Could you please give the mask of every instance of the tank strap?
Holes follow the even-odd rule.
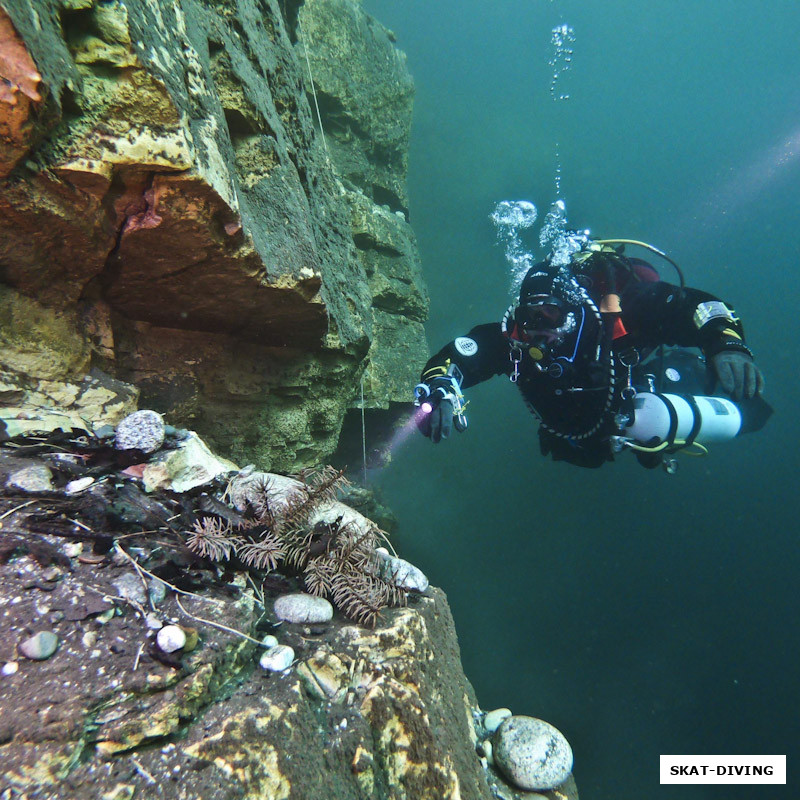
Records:
[[[669,447],[674,446],[677,432],[678,422],[678,418],[677,413],[672,403],[668,402],[663,403],[667,409],[669,417],[669,429],[665,440],[668,444]]]
[[[693,417],[693,422],[692,427],[682,447],[687,448],[693,444],[698,434],[699,434],[702,423],[701,413],[695,399],[692,395],[681,395],[682,398],[689,404],[692,409]]]

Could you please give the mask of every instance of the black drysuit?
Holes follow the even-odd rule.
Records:
[[[479,325],[444,346],[427,363],[421,379],[427,381],[454,363],[463,373],[463,390],[498,374],[514,379],[528,407],[540,420],[539,434],[542,453],[582,466],[595,467],[612,458],[608,438],[616,431],[615,416],[622,406],[623,391],[636,376],[627,368],[662,344],[700,349],[707,360],[726,349],[749,352],[744,343],[742,328],[731,309],[728,319],[717,318],[699,326],[695,313],[701,304],[718,301],[713,295],[691,288],[681,289],[664,281],[628,279],[618,288],[621,312],[600,314],[602,288],[587,291],[593,303],[575,307],[579,335],[574,333],[561,344],[557,367],[552,367],[553,359],[534,361],[512,321],[507,326],[498,322]]]

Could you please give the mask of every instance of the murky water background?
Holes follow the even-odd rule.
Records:
[[[505,254],[510,241],[490,219],[501,201],[528,201],[540,212],[535,225],[517,230],[519,258],[539,249],[539,227],[559,199],[569,224],[599,236],[644,239],[665,250],[683,267],[688,282],[735,303],[767,379],[767,396],[777,412],[763,433],[714,447],[707,458],[683,458],[676,476],[646,471],[626,458],[595,472],[550,462],[539,456],[535,423],[508,381],[498,378],[469,391],[470,429],[439,446],[411,436],[386,470],[372,476],[401,520],[400,548],[447,591],[455,615],[467,673],[484,708],[500,706],[545,718],[564,731],[574,747],[580,794],[588,800],[791,798],[800,753],[797,588],[800,571],[796,495],[799,470],[797,392],[800,237],[797,210],[800,167],[800,16],[795,2],[687,2],[476,0],[364,0],[364,8],[394,30],[418,85],[409,179],[412,216],[433,301],[428,331],[432,351],[476,324],[501,319],[515,281]],[[658,786],[659,753],[788,754],[789,787]]]

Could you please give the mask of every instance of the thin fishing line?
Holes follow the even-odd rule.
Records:
[[[363,374],[360,381],[361,401],[361,414],[362,436],[362,453],[363,475],[363,480],[365,487],[367,483],[367,473],[366,450],[365,419],[365,409],[363,383]]]
[[[304,53],[307,65],[312,92],[322,140],[326,155],[329,161],[329,151],[328,149],[320,112],[315,86],[308,53],[307,43],[304,43]]]

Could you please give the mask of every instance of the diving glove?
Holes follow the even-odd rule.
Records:
[[[449,437],[454,424],[457,430],[462,431],[467,427],[466,418],[463,414],[463,401],[458,382],[448,375],[434,378],[428,382],[418,384],[415,388],[415,403],[418,407],[415,417],[416,424],[421,433],[436,443]]]
[[[433,442],[437,443],[444,439],[448,438],[452,429],[453,413],[453,405],[448,399],[443,399],[427,414],[421,414],[421,418],[418,418],[417,425],[420,431]]]
[[[734,400],[746,400],[751,399],[762,393],[764,388],[764,378],[751,355],[743,350],[724,350],[711,357],[710,363],[722,389]]]

